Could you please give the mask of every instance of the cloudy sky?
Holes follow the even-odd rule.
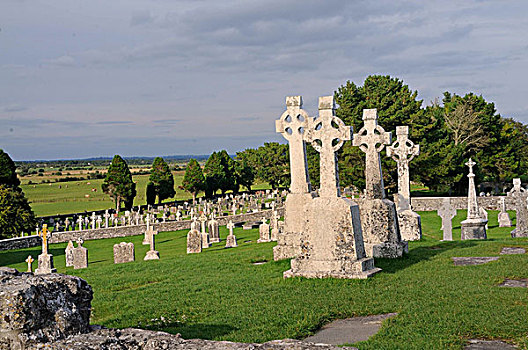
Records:
[[[236,0],[209,1],[205,0],[0,0],[0,146],[16,160],[78,158],[119,154],[126,156],[141,155],[208,154],[214,150],[227,149],[230,153],[270,141],[283,141],[274,131],[274,122],[284,110],[286,95],[303,95],[307,111],[314,115],[318,96],[330,95],[349,79],[359,85],[371,74],[388,74],[403,79],[426,104],[446,91],[462,94],[472,91],[495,103],[501,114],[528,123],[528,1],[434,1]]]

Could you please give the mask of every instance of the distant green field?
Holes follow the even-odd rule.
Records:
[[[23,182],[22,189],[31,203],[31,206],[37,216],[44,216],[73,213],[106,209],[114,207],[114,203],[110,197],[102,192],[101,187],[102,179],[89,180],[66,182],[54,182],[47,184],[34,184],[28,185],[26,180]],[[135,175],[132,180],[136,183],[137,195],[134,201],[134,205],[146,205],[146,200],[145,193],[149,175]],[[164,201],[167,202],[177,200],[190,200],[192,197],[189,193],[178,188],[183,181],[184,171],[173,172],[175,183],[176,197]],[[258,183],[251,188],[255,190],[271,188],[265,183]],[[46,176],[41,179],[48,179]],[[93,193],[92,189],[97,189]],[[199,196],[203,196],[203,192]]]

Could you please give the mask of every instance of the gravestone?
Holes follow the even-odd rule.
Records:
[[[467,175],[469,179],[468,196],[468,208],[466,220],[461,222],[461,240],[474,239],[487,239],[486,231],[487,219],[482,219],[477,200],[474,178],[473,167],[476,163],[470,158],[466,164],[469,168],[469,174]]]
[[[154,232],[158,233],[157,232],[152,230],[153,233],[149,235],[149,241],[150,247],[149,251],[147,251],[146,255],[144,258],[145,261],[150,260],[160,260],[159,253],[156,249],[155,251],[155,239]]]
[[[303,229],[300,235],[301,250],[298,256],[291,260],[291,269],[283,273],[285,277],[303,276],[309,278],[323,278],[327,277],[344,278],[366,278],[379,271],[374,265],[374,259],[367,257],[364,248],[359,209],[357,204],[346,198],[341,197],[338,176],[338,167],[336,153],[342,146],[345,141],[351,139],[351,128],[346,126],[341,120],[335,116],[335,104],[332,96],[319,97],[319,114],[318,118],[309,123],[306,133],[306,138],[320,155],[320,197],[311,199],[305,206],[305,211],[299,220],[304,220]]]
[[[365,197],[359,203],[364,243],[367,256],[385,258],[398,258],[408,251],[408,243],[401,240],[395,204],[385,197],[385,193],[381,166],[380,153],[386,145],[391,144],[391,134],[377,124],[377,109],[363,109],[363,116],[364,126],[353,137],[353,145],[358,147],[366,154],[365,171]]]
[[[209,248],[211,246],[210,237],[207,231],[206,232],[206,227],[207,217],[202,213],[198,219],[199,220],[201,225],[202,245],[202,249],[207,248]]]
[[[57,271],[54,267],[53,259],[53,255],[48,253],[48,236],[50,233],[47,228],[47,224],[43,224],[42,231],[38,233],[42,240],[42,253],[38,257],[38,267],[35,271],[35,274],[45,274],[54,273]]]
[[[108,228],[109,226],[109,219],[111,215],[109,214],[108,210],[105,210],[104,219],[105,217],[105,228]]]
[[[528,237],[528,195],[523,193],[514,197],[516,212],[516,225],[515,229],[511,233],[511,238],[522,237]]]
[[[27,268],[27,272],[32,273],[32,264],[34,261],[34,260],[30,254],[25,261],[26,262],[28,266]]]
[[[88,266],[88,253],[87,248],[86,248],[82,246],[84,240],[80,239],[77,241],[78,245],[77,247],[73,249],[73,265],[74,269],[78,269],[87,268]]]
[[[67,245],[66,249],[65,250],[65,263],[66,267],[70,267],[73,266],[73,252],[74,246],[72,241],[70,240]]]
[[[131,262],[135,261],[135,254],[134,245],[132,242],[126,243],[127,242],[122,242],[113,246],[114,258],[114,264]]]
[[[201,233],[197,230],[196,229],[192,229],[188,232],[187,237],[187,252],[188,254],[193,253],[201,253],[202,249],[202,237]]]
[[[487,222],[488,220],[488,213],[483,207],[479,207],[479,214],[481,218],[486,220]],[[488,223],[486,223],[485,228],[487,231],[488,229]]]
[[[237,247],[237,243],[235,235],[233,234],[233,230],[235,226],[232,221],[228,221],[230,222],[226,225],[227,229],[228,227],[229,233],[226,239],[226,243],[225,247],[228,248]]]
[[[506,210],[505,198],[501,196],[500,201],[500,211],[498,215],[498,219],[499,227],[511,227],[512,223],[508,213]]]
[[[442,218],[443,241],[453,241],[452,232],[452,220],[457,214],[456,208],[451,205],[450,198],[444,198],[442,203],[442,207],[437,210],[437,214]]]
[[[521,180],[520,178],[514,178],[513,181],[513,188],[509,191],[507,192],[507,196],[512,197],[517,197],[528,194],[527,193],[526,190],[520,185],[522,185]]]
[[[216,243],[220,242],[219,227],[218,221],[213,217],[208,223],[208,231],[210,235],[210,242],[212,243]]]
[[[397,126],[396,131],[397,139],[393,144],[387,147],[387,155],[397,162],[398,184],[398,190],[396,206],[399,227],[401,239],[407,241],[413,241],[420,240],[422,235],[421,222],[421,216],[411,209],[410,198],[409,164],[412,159],[419,154],[419,145],[415,145],[412,141],[408,139],[409,129],[407,126]]]
[[[273,213],[270,221],[271,233],[271,241],[276,241],[280,231],[279,230],[279,218],[277,212],[278,211],[273,210]]]
[[[259,226],[259,239],[257,240],[257,244],[258,243],[270,242],[270,225],[267,224],[267,222],[266,218],[263,218],[262,222]]]
[[[300,235],[305,229],[304,225],[306,221],[304,215],[305,206],[310,203],[312,199],[311,188],[307,167],[306,146],[304,136],[304,130],[307,129],[310,117],[302,108],[302,96],[290,96],[286,98],[286,110],[276,122],[276,132],[281,134],[289,143],[290,174],[291,178],[290,193],[287,194],[284,206],[285,228],[283,232],[277,236],[277,245],[273,249],[274,260],[278,260],[292,258],[298,255],[301,249],[300,240]]]
[[[91,229],[94,230],[95,230],[96,226],[96,216],[95,212],[92,212],[91,221]]]

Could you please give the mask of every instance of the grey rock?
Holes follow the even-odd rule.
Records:
[[[463,266],[480,265],[495,261],[499,259],[499,257],[452,257],[455,266]]]

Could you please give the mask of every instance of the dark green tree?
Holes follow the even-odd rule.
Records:
[[[20,236],[22,232],[28,233],[32,231],[36,224],[35,218],[32,210],[22,191],[13,188],[4,184],[0,184],[0,239],[2,239]]]
[[[251,166],[249,161],[245,159],[242,152],[238,152],[236,158],[235,162],[236,178],[236,186],[238,191],[240,186],[244,186],[250,191],[255,179],[255,175],[254,168]],[[242,155],[239,157],[239,153]]]
[[[235,162],[229,155],[226,150],[223,150],[218,153],[223,171],[222,182],[221,180],[219,184],[219,188],[223,194],[231,189],[234,192],[238,192],[238,187],[237,179],[236,166]]]
[[[149,181],[147,184],[146,189],[146,201],[147,205],[153,205],[155,204],[156,196],[156,191],[154,183]]]
[[[109,167],[105,178],[102,184],[102,188],[103,192],[111,196],[115,202],[116,206],[116,210],[120,210],[122,202],[132,202],[136,195],[136,183],[133,182],[131,173],[125,160],[120,155],[115,155]]]
[[[196,159],[190,159],[187,165],[183,181],[182,182],[182,188],[186,191],[192,194],[193,198],[193,203],[196,203],[196,197],[199,192],[205,190],[206,186],[205,178],[202,171],[201,167]]]
[[[225,174],[221,159],[219,153],[213,152],[209,157],[204,167],[203,172],[205,177],[206,185],[205,192],[207,197],[211,197],[220,189],[220,185],[224,180]]]
[[[18,188],[20,184],[19,180],[16,173],[16,165],[7,153],[0,149],[0,183],[13,188]]]
[[[165,199],[174,197],[176,193],[174,187],[174,177],[167,163],[160,157],[156,157],[152,165],[149,181],[153,183],[156,195],[160,204]]]
[[[259,167],[257,169],[257,177],[266,182],[273,188],[284,187],[288,187],[290,183],[289,154],[289,149],[287,144],[281,144],[274,142],[266,143],[262,146],[258,148]]]

